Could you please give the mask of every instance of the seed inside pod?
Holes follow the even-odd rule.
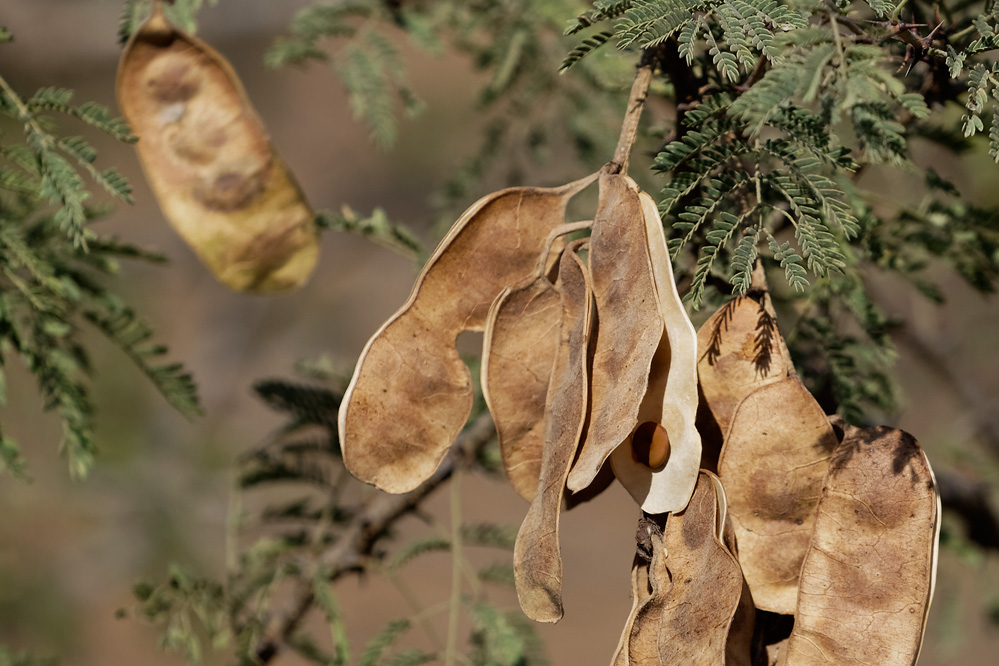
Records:
[[[639,424],[631,438],[633,460],[652,468],[659,467],[666,463],[670,450],[669,436],[665,428],[660,424],[650,421]]]
[[[656,514],[680,511],[687,504],[696,483],[701,455],[701,437],[695,425],[698,402],[697,379],[697,338],[676,288],[661,221],[655,203],[648,194],[641,192],[639,196],[646,233],[648,252],[654,279],[654,301],[664,326],[648,371],[647,385],[637,415],[637,423],[650,422],[661,424],[667,436],[668,450],[660,463],[652,466],[636,461],[630,441],[626,440],[614,450],[610,459],[615,475],[646,513]],[[656,462],[658,455],[652,455],[652,462]]]
[[[600,172],[598,209],[594,218],[588,258],[597,315],[595,338],[592,343],[591,401],[590,416],[579,455],[570,473],[567,485],[571,491],[578,492],[589,486],[612,451],[627,440],[638,420],[638,414],[649,377],[649,369],[661,338],[664,326],[657,304],[656,290],[643,217],[643,209],[638,186],[631,178],[613,173],[606,168]]]

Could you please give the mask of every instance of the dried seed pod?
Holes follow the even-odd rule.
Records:
[[[697,333],[699,358],[697,364],[701,388],[705,400],[723,436],[727,433],[733,415],[740,402],[754,390],[766,384],[781,380],[794,372],[793,363],[777,327],[776,318],[760,269],[754,272],[754,284],[748,295],[732,299],[706,320]]]
[[[514,554],[514,569],[518,599],[525,614],[533,620],[544,622],[557,622],[563,615],[561,597],[562,567],[558,537],[560,512],[565,480],[577,448],[587,411],[587,343],[592,312],[592,296],[586,267],[574,252],[568,250],[561,259],[557,287],[561,300],[561,321],[558,346],[551,374],[551,389],[547,395],[545,417],[545,438],[540,481],[531,505],[518,533]]]
[[[731,625],[739,604],[742,588],[742,578],[737,561],[719,539],[724,519],[721,483],[710,472],[702,472],[699,476],[691,499],[684,511],[669,515],[661,543],[653,542],[654,551],[649,574],[652,585],[652,595],[634,617],[628,649],[629,662],[632,666],[670,664],[683,664],[687,666],[715,666],[725,663],[726,651]]]
[[[272,292],[300,287],[312,272],[318,256],[318,237],[313,213],[285,164],[270,145],[265,127],[253,109],[240,82],[229,63],[211,47],[169,23],[158,1],[150,18],[133,34],[122,54],[116,85],[120,109],[138,137],[137,149],[146,177],[166,218],[220,281],[237,290]]]
[[[600,194],[590,242],[589,262],[597,313],[597,320],[593,344],[591,382],[591,413],[580,454],[569,475],[567,487],[577,493],[591,483],[612,451],[630,436],[637,423],[637,417],[649,376],[649,369],[663,333],[663,324],[659,311],[652,265],[649,256],[642,203],[636,183],[626,176],[612,173],[606,167],[600,174]]]
[[[483,395],[495,425],[504,469],[515,491],[528,501],[533,499],[539,481],[544,440],[544,414],[550,374],[558,343],[558,330],[561,313],[560,298],[548,275],[553,270],[557,272],[559,259],[565,247],[564,236],[558,236],[545,263],[553,265],[539,275],[514,287],[506,287],[492,304],[486,321],[480,377]],[[567,230],[577,225],[566,225],[555,231]]]
[[[818,507],[811,544],[803,564],[793,631],[778,663],[799,666],[870,664],[882,666],[912,666],[917,660],[934,587],[940,520],[939,495],[930,465],[915,439],[907,433],[887,427],[852,430],[833,454]]]
[[[631,589],[632,607],[612,659],[611,666],[629,666],[630,662],[628,646],[635,617],[642,606],[647,602],[651,595],[649,576],[649,561],[640,556],[636,555],[633,562],[631,573]],[[654,538],[661,539],[661,535],[655,535]]]
[[[408,492],[433,473],[469,417],[473,398],[470,373],[455,349],[456,335],[465,330],[483,331],[491,303],[506,286],[515,284],[534,274],[539,254],[545,249],[551,229],[563,223],[567,201],[596,178],[592,176],[558,188],[513,188],[490,194],[474,204],[456,222],[422,270],[407,302],[373,335],[362,352],[337,418],[345,466],[357,478],[392,493]]]
[[[665,327],[650,366],[647,388],[638,412],[639,426],[624,443],[617,447],[611,457],[612,466],[617,477],[646,513],[654,514],[680,511],[687,504],[697,479],[701,456],[701,438],[695,426],[698,403],[697,336],[684,308],[675,283],[661,221],[655,201],[643,191],[640,196],[654,281],[657,308]],[[633,455],[635,441],[645,433],[640,432],[645,423],[661,424],[665,431],[668,448],[666,456],[642,460]]]
[[[812,532],[815,513],[829,459],[837,444],[837,439],[822,409],[795,375],[760,387],[741,402],[733,417],[719,462],[719,474],[725,486],[739,550],[738,557],[757,608],[783,614],[794,614],[799,574]]]
[[[496,427],[502,461],[508,478],[516,491],[529,502],[536,492],[540,475],[544,435],[544,415],[550,375],[558,343],[558,330],[561,313],[559,294],[547,277],[541,276],[515,289],[507,288],[495,301],[489,313],[484,340],[481,374],[483,394]]]

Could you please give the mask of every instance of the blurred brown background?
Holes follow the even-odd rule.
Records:
[[[99,139],[101,168],[117,164],[134,185],[136,206],[119,208],[98,230],[170,255],[170,267],[125,264],[120,287],[171,348],[171,356],[194,370],[207,416],[191,424],[173,412],[125,357],[94,335],[100,462],[87,482],[71,482],[57,453],[59,426],[54,416],[43,414],[31,378],[17,366],[9,367],[9,404],[0,414],[6,433],[20,442],[30,463],[31,485],[0,476],[0,645],[61,656],[63,665],[182,664],[180,657],[156,650],[156,630],[131,619],[115,619],[115,610],[132,607],[131,586],[142,575],[160,580],[173,560],[196,572],[220,574],[225,566],[225,526],[233,459],[282,422],[251,395],[250,386],[259,378],[290,375],[294,362],[326,354],[349,367],[371,333],[407,296],[415,273],[411,262],[352,235],[326,233],[318,269],[307,287],[289,296],[264,297],[235,294],[216,282],[166,224],[142,178],[132,148]],[[317,65],[307,70],[265,71],[261,57],[271,40],[308,1],[226,0],[203,12],[199,34],[232,61],[279,149],[317,210],[347,204],[364,213],[378,204],[428,237],[429,195],[441,186],[456,162],[476,149],[475,75],[464,60],[411,58],[413,85],[430,105],[421,118],[405,122],[395,151],[381,154],[366,140],[367,130],[350,119],[346,98],[332,70]],[[953,279],[946,279],[949,304],[937,308],[888,280],[877,289],[890,313],[913,318],[915,333],[940,356],[935,362],[901,343],[898,373],[905,400],[896,425],[915,433],[935,463],[999,489],[997,462],[975,436],[981,425],[999,421],[999,363],[994,332],[999,325],[997,300],[978,297]],[[613,487],[596,501],[562,516],[566,617],[559,625],[538,627],[553,665],[607,663],[629,610],[628,579],[637,509],[621,488]],[[114,108],[114,77],[119,51],[115,38],[120,3],[112,0],[0,0],[0,20],[18,39],[0,50],[0,71],[24,95],[45,84],[77,89],[77,101],[94,100]],[[988,620],[986,610],[999,607],[999,557],[951,548],[942,551],[936,595],[920,665],[990,664],[999,652],[999,627]],[[386,621],[409,614],[397,592],[375,578],[338,587],[355,651]],[[502,483],[464,477],[465,519],[519,523],[527,505]],[[410,585],[427,606],[446,599],[451,573],[446,553],[412,565]],[[977,404],[973,409],[932,367],[942,358]],[[999,173],[997,166],[966,165],[966,174],[991,192]],[[447,492],[433,499],[431,509],[447,524]],[[513,595],[496,601],[513,608]]]

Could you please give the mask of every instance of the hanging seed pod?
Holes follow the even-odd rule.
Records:
[[[727,433],[733,415],[740,402],[755,389],[794,374],[794,369],[784,341],[779,332],[762,269],[753,272],[753,287],[748,295],[732,299],[706,320],[697,333],[698,357],[697,365],[701,389],[706,403],[723,436]]]
[[[211,47],[169,23],[159,2],[155,3],[153,12],[126,44],[119,66],[116,88],[120,109],[138,137],[137,148],[143,170],[166,218],[220,281],[237,290],[271,292],[299,288],[310,275],[318,258],[318,239],[313,213],[286,166],[271,146],[266,130],[247,98],[246,93],[229,63]]]
[[[915,439],[907,433],[887,427],[851,429],[832,457],[819,503],[810,546],[803,563],[793,631],[778,663],[799,666],[874,664],[881,666],[911,666],[917,662],[934,585],[940,524],[939,495],[930,465]]]
[[[733,417],[719,462],[719,475],[725,487],[738,545],[738,557],[757,608],[783,614],[794,614],[799,573],[812,533],[815,515],[829,459],[838,442],[825,414],[796,375],[759,387],[741,402]]]
[[[362,352],[337,418],[345,466],[357,478],[392,493],[409,492],[434,472],[465,423],[471,411],[473,396],[470,373],[455,349],[455,339],[463,330],[483,331],[490,305],[506,286],[517,284],[535,273],[539,255],[546,249],[551,230],[564,223],[567,201],[596,178],[592,176],[558,188],[512,188],[484,196],[459,218],[422,270],[407,302],[373,335]]]
[[[544,415],[550,375],[558,344],[558,330],[561,313],[559,294],[547,277],[542,276],[516,289],[506,289],[495,301],[487,321],[481,370],[483,394],[496,426],[502,462],[508,478],[516,491],[529,502],[534,498],[540,475],[544,435]]]
[[[647,388],[638,412],[638,426],[628,439],[614,450],[610,460],[616,476],[646,513],[653,514],[681,511],[686,505],[696,483],[701,457],[701,439],[695,425],[698,404],[697,337],[684,308],[675,283],[661,221],[655,201],[643,191],[640,195],[650,259],[653,272],[657,308],[665,327],[650,366]]]
[[[548,276],[549,270],[516,287],[507,287],[492,304],[486,322],[480,375],[483,395],[496,427],[502,463],[513,488],[529,503],[533,498],[539,482],[544,439],[544,414],[550,375],[558,344],[558,332],[561,313],[560,296]],[[564,236],[560,236],[553,248],[555,271],[564,246]]]
[[[551,373],[551,389],[547,394],[545,417],[545,438],[538,490],[518,533],[514,553],[514,568],[517,594],[522,609],[529,618],[542,622],[557,622],[563,615],[561,596],[562,572],[559,539],[559,520],[565,481],[577,449],[587,411],[587,344],[592,313],[592,295],[586,266],[572,250],[563,253],[556,287],[561,299],[561,321],[558,347]]]
[[[631,666],[658,666],[662,664],[682,664],[686,666],[716,666],[724,664],[731,625],[739,604],[742,588],[742,576],[737,562],[720,540],[724,521],[724,492],[716,477],[708,472],[701,472],[689,503],[683,511],[669,515],[661,542],[653,541],[654,551],[649,574],[652,587],[651,597],[639,610],[633,622],[627,655]]]
[[[649,255],[642,203],[637,185],[627,176],[612,173],[606,168],[600,172],[600,194],[590,242],[589,259],[597,316],[592,356],[590,419],[579,456],[570,473],[567,486],[571,491],[578,492],[589,486],[612,451],[633,433],[648,380],[650,367],[663,333],[663,323],[659,313],[653,269]]]

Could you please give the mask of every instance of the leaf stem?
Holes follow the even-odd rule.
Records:
[[[652,77],[654,68],[653,64],[641,64],[638,69],[632,87],[617,146],[611,163],[619,168],[619,173],[626,174],[632,147],[637,137],[640,118],[644,107]]]
[[[845,67],[846,63],[845,58],[845,54],[841,35],[839,29],[839,24],[836,20],[836,16],[830,9],[828,12],[829,25],[832,32],[839,61],[839,67]]]

